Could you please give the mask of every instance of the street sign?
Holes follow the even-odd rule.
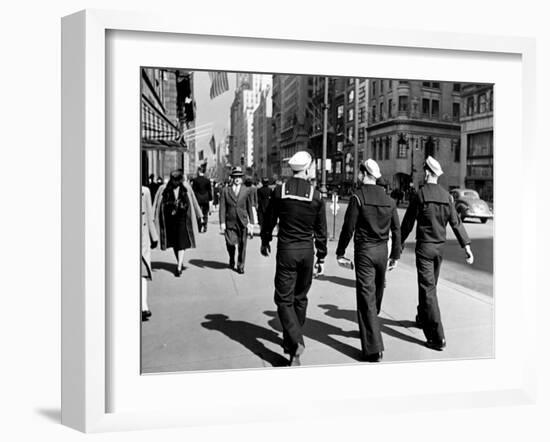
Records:
[[[335,193],[333,193],[332,198],[332,202],[330,208],[334,215],[335,214],[337,213],[340,207],[340,206],[338,203],[338,195]]]

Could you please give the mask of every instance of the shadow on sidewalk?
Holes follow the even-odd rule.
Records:
[[[177,269],[177,263],[171,263],[160,261],[153,261],[151,264],[152,270],[163,270],[167,271],[171,273],[175,273]]]
[[[339,277],[337,276],[327,275],[323,275],[316,278],[316,281],[327,281],[335,284],[342,285],[348,287],[355,288],[355,279],[351,279]]]
[[[391,327],[402,327],[407,328],[416,327],[416,323],[414,321],[404,320],[394,320],[380,317],[381,332],[389,336],[408,342],[420,345],[425,347],[425,342],[412,336],[402,333]],[[329,304],[323,304],[318,306],[325,310],[325,314],[330,317],[337,319],[343,319],[348,320],[357,324],[357,312],[354,310],[347,310],[339,309],[337,306]],[[359,338],[359,332],[357,329],[353,337]]]
[[[304,325],[303,332],[304,337],[317,341],[338,351],[352,359],[361,360],[361,353],[359,349],[339,341],[331,336],[340,336],[350,338],[357,338],[357,332],[344,330],[321,321],[315,320],[308,317]],[[264,314],[272,318],[268,323],[275,330],[282,332],[282,328],[276,311],[264,311]]]
[[[228,268],[228,264],[223,262],[217,261],[206,260],[198,259],[191,259],[190,261],[189,259],[189,264],[200,268],[207,268],[217,270],[223,269],[227,269]]]
[[[268,363],[275,367],[288,366],[288,361],[283,356],[268,349],[260,340],[261,339],[271,342],[282,347],[282,341],[277,334],[271,330],[243,321],[237,321],[231,320],[228,316],[221,314],[208,314],[204,317],[209,321],[201,323],[202,327],[211,330],[215,330],[224,334],[229,338],[239,343],[256,355]]]

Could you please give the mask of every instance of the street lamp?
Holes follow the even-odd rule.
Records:
[[[324,83],[324,98],[322,107],[323,109],[323,129],[322,152],[322,160],[321,183],[321,192],[324,198],[327,194],[326,181],[326,170],[327,148],[327,140],[328,118],[328,96],[329,78],[325,76]]]

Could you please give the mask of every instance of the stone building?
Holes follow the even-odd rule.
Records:
[[[461,146],[464,146],[462,155],[463,159],[460,174],[466,188],[475,189],[483,200],[493,201],[493,85],[487,84],[463,84],[462,89],[462,112],[461,123],[462,127]]]
[[[460,123],[461,87],[460,83],[408,80],[382,79],[376,78],[369,81],[369,117],[367,131],[368,144],[367,155],[379,163],[383,176],[388,180],[390,187],[406,190],[411,184],[418,188],[423,179],[422,165],[428,155],[435,157],[441,164],[445,172],[440,179],[440,183],[447,188],[461,187],[464,183],[461,174],[461,128]]]

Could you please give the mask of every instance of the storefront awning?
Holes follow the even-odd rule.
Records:
[[[163,112],[155,107],[146,97],[142,96],[141,103],[141,147],[145,149],[168,150],[179,150],[183,151],[187,148],[183,138],[183,135],[178,128],[165,116]]]

